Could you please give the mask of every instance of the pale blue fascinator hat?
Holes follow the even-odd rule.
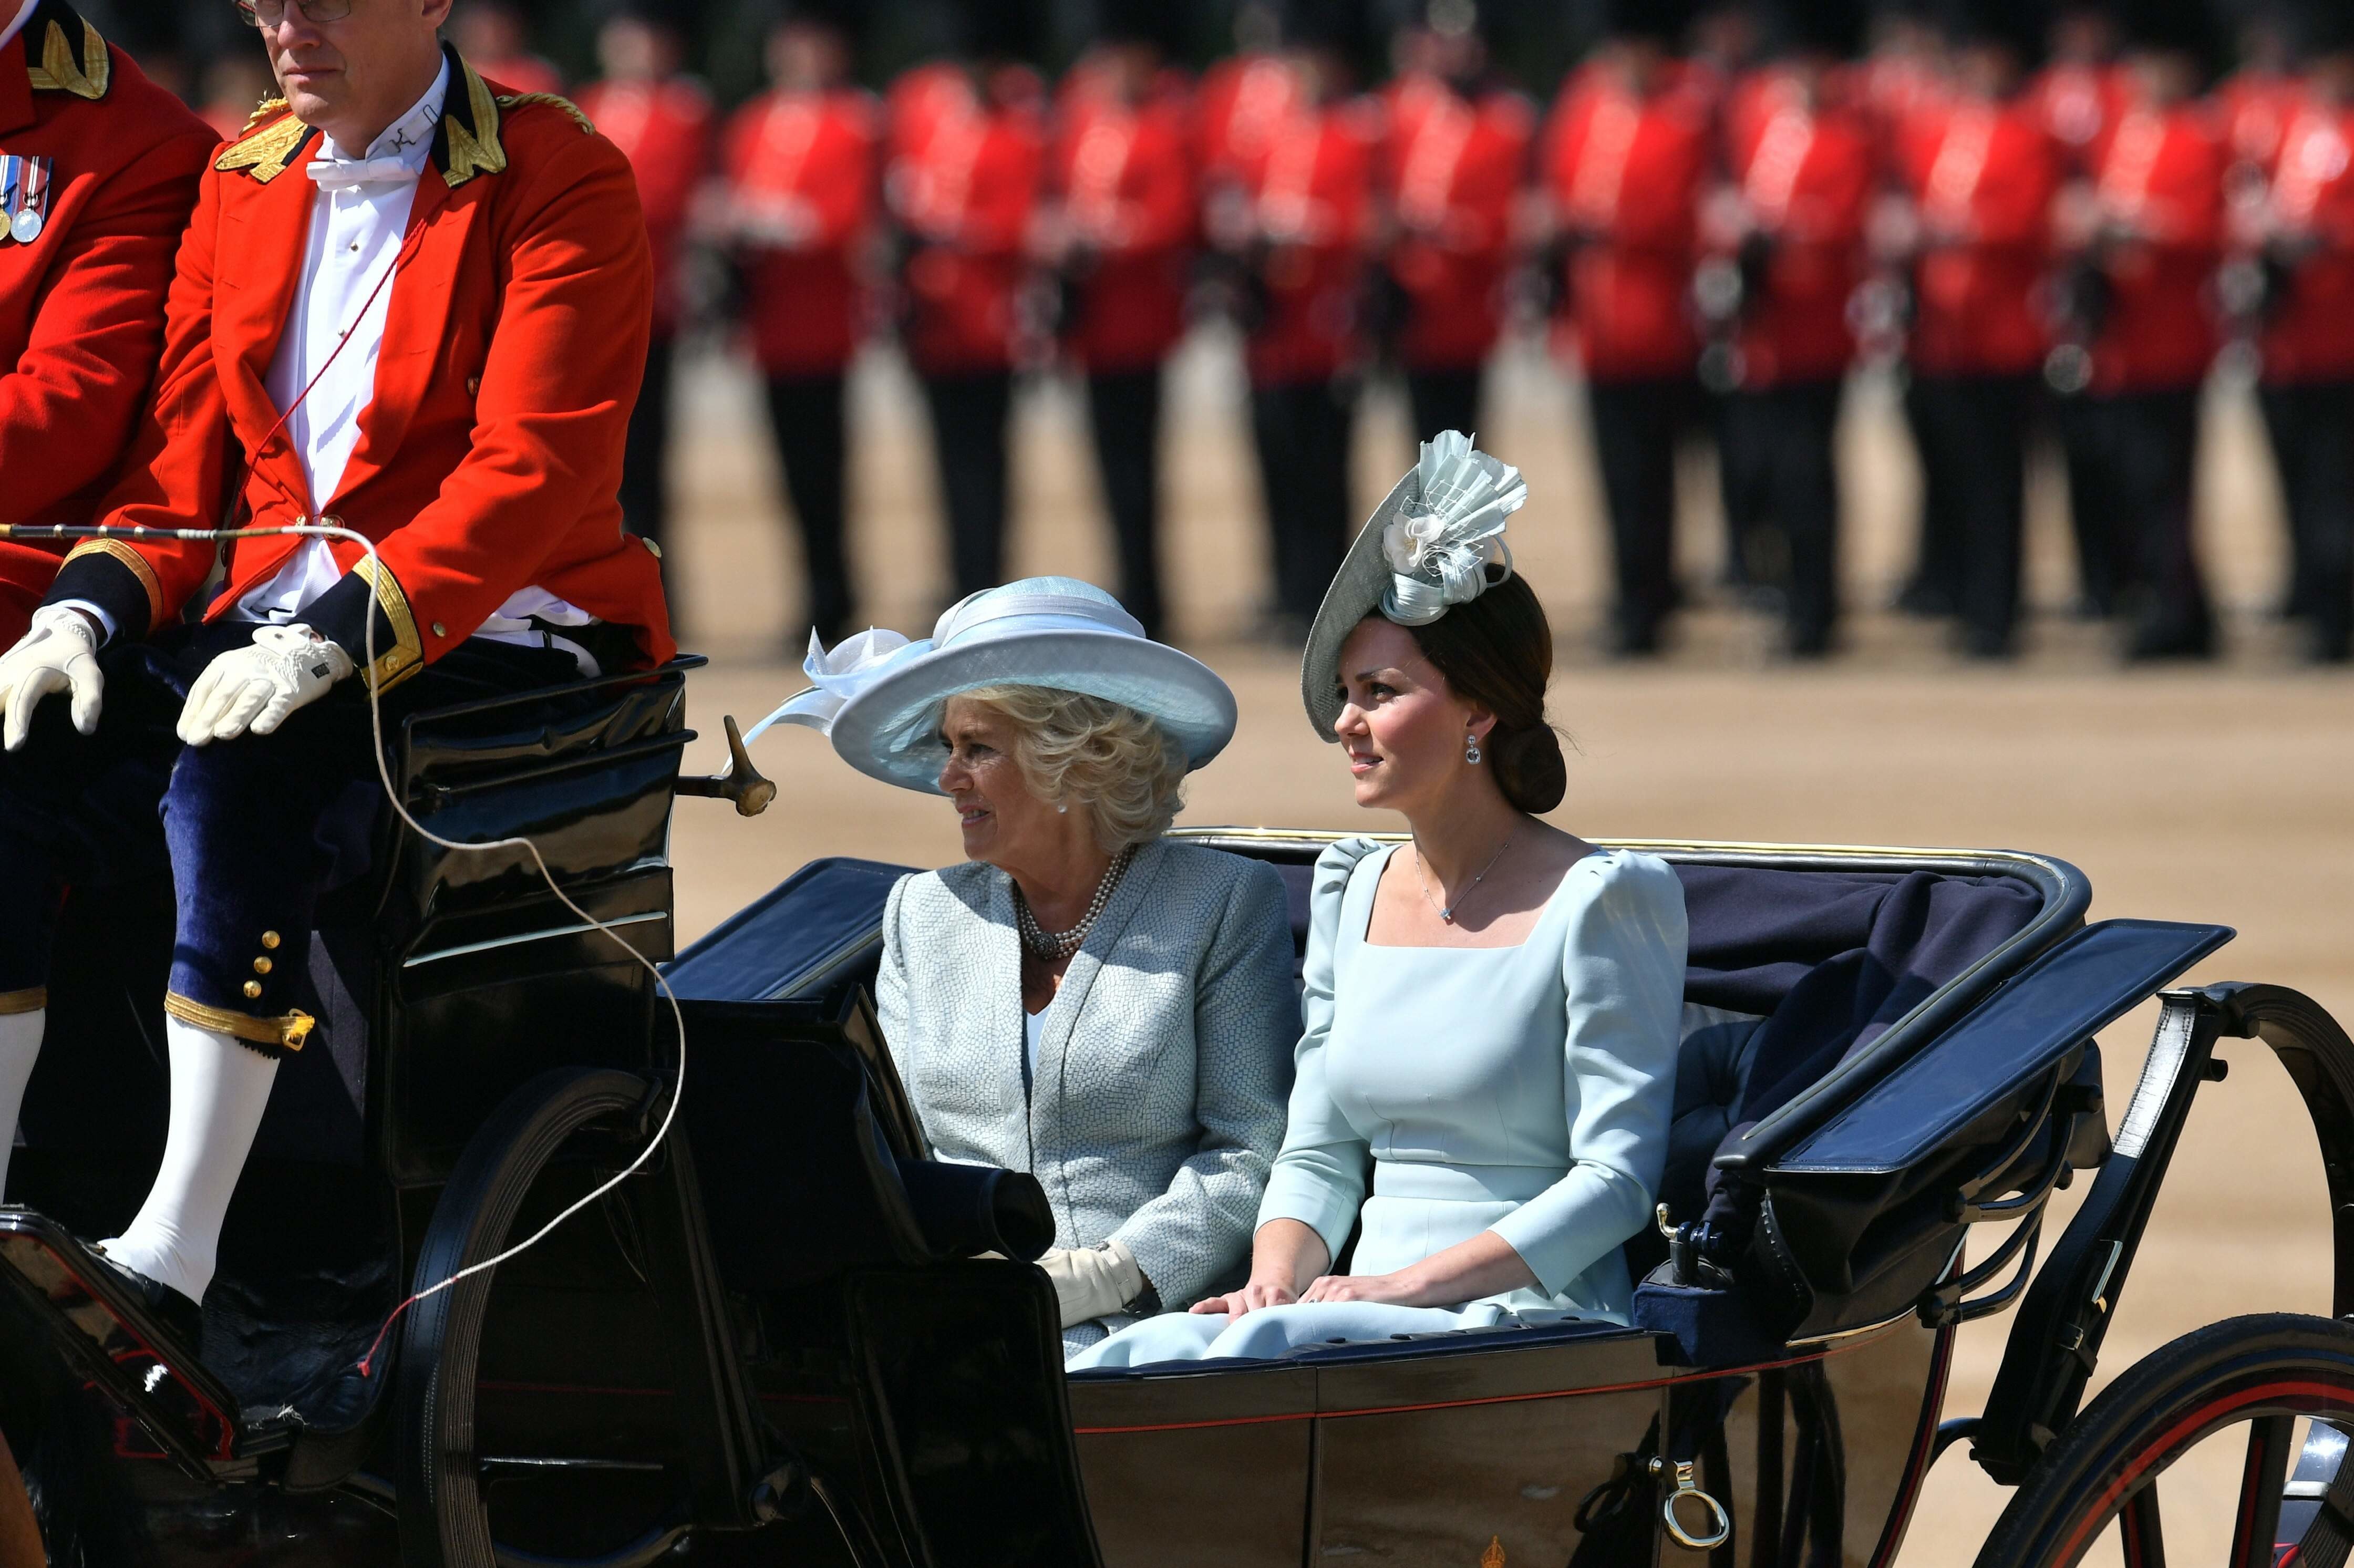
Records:
[[[1374,613],[1403,626],[1427,625],[1511,577],[1513,561],[1504,537],[1508,518],[1527,502],[1527,485],[1517,469],[1472,446],[1473,438],[1451,429],[1421,445],[1419,460],[1385,498],[1351,546],[1311,624],[1303,654],[1301,685],[1304,705],[1320,738],[1335,743],[1334,726],[1341,711],[1340,660],[1342,646],[1359,624]]]
[[[803,669],[813,683],[758,723],[747,742],[779,722],[800,725],[827,734],[841,758],[864,774],[904,788],[935,794],[943,756],[938,727],[948,698],[987,686],[1024,685],[1084,694],[1123,705],[1154,721],[1181,748],[1191,770],[1210,762],[1230,741],[1238,721],[1235,697],[1224,681],[1199,660],[1150,639],[1108,592],[1076,578],[1041,576],[983,590],[959,601],[940,617],[928,639],[914,641],[885,629],[861,632],[827,650],[813,634]]]

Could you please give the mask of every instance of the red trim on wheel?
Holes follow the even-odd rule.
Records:
[[[2287,1393],[2317,1398],[2325,1406],[2354,1410],[2354,1397],[2344,1385],[2299,1380],[2264,1383],[2222,1396],[2178,1421],[2127,1465],[2099,1498],[2074,1531],[2063,1543],[2058,1555],[2062,1562],[2071,1559],[2107,1519],[2114,1504],[2162,1457],[2172,1451],[2186,1434],[2242,1408],[2262,1404]]]

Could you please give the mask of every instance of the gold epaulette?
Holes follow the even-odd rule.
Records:
[[[560,109],[571,118],[585,134],[595,134],[595,127],[588,116],[573,102],[561,95],[543,92],[500,94],[495,101],[501,109],[509,110],[536,104],[544,104]]]
[[[257,110],[246,133],[228,143],[217,157],[213,167],[218,172],[245,171],[259,183],[268,184],[289,165],[314,130],[290,113],[265,105]]]
[[[80,58],[59,19],[48,18],[43,38],[40,64],[27,64],[29,85],[36,90],[64,91],[93,101],[105,97],[111,76],[111,60],[106,44],[97,29],[77,16],[71,16],[81,31]]]
[[[260,100],[249,114],[240,133],[249,131],[277,112],[289,107],[287,99],[282,96],[270,96]]]

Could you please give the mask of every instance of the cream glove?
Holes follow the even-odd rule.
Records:
[[[5,744],[6,751],[18,751],[25,743],[35,705],[48,694],[65,689],[70,693],[70,717],[76,728],[85,736],[94,733],[101,714],[103,680],[94,657],[102,638],[89,615],[63,605],[45,605],[34,610],[26,636],[0,658],[0,702],[5,702]]]
[[[207,665],[191,691],[176,726],[179,737],[189,746],[230,739],[249,730],[258,735],[271,734],[290,713],[324,694],[334,683],[353,674],[355,665],[344,649],[304,624],[258,626],[251,644],[218,655]]]
[[[1062,1326],[1066,1328],[1120,1312],[1145,1292],[1148,1281],[1127,1245],[1115,1240],[1089,1248],[1049,1250],[1036,1261],[1053,1281],[1061,1308]]]

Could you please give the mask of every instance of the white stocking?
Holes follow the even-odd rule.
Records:
[[[37,1009],[28,1012],[0,1015],[0,1201],[5,1201],[7,1171],[23,1099],[39,1052],[45,1027],[46,1009]]]
[[[163,1161],[145,1203],[122,1236],[102,1244],[108,1258],[200,1302],[213,1274],[225,1214],[269,1099],[279,1063],[223,1033],[205,1030],[175,1018],[166,1018],[170,1071],[170,1122]]]

